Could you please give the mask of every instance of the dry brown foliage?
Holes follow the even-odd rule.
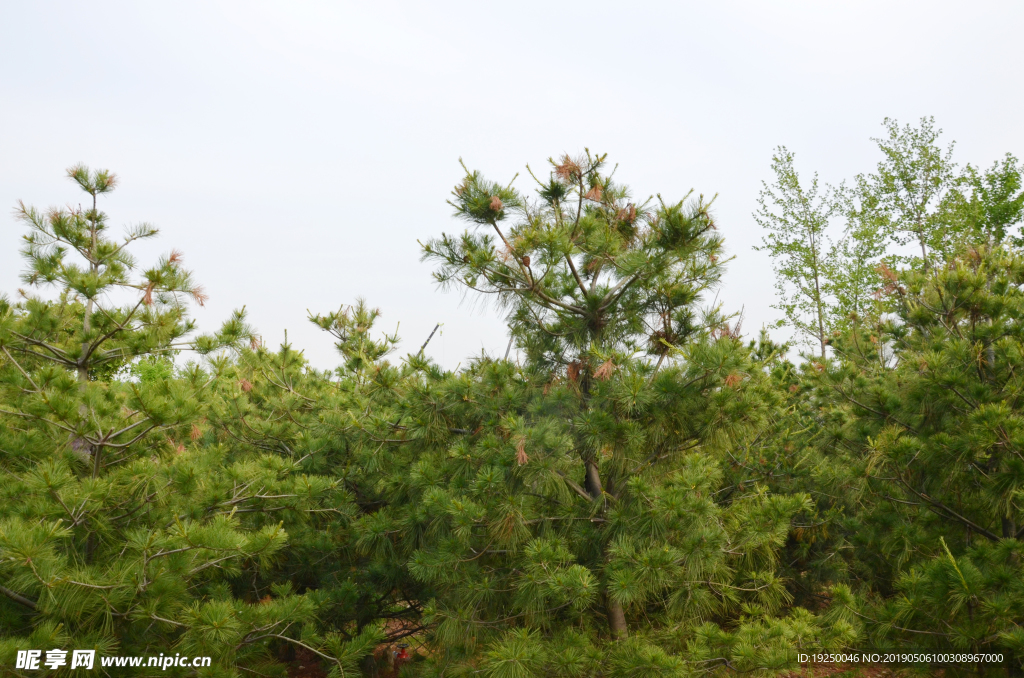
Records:
[[[574,361],[569,363],[567,367],[567,378],[571,381],[575,383],[578,379],[580,371],[581,365],[580,361]]]
[[[525,447],[525,437],[520,437],[517,442],[516,453],[516,460],[519,465],[525,465],[529,460]]]
[[[611,377],[611,376],[617,368],[612,359],[608,358],[595,372],[594,377],[599,380],[606,380]]]
[[[579,164],[568,155],[562,155],[561,163],[555,166],[555,172],[558,177],[564,181],[571,182],[577,181],[581,175],[581,169]]]

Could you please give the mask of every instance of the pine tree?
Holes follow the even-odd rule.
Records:
[[[114,239],[97,201],[117,185],[113,173],[76,166],[68,174],[91,199],[88,209],[39,211],[22,205],[17,212],[30,229],[23,252],[28,267],[23,280],[33,288],[56,287],[54,298],[25,293],[19,302],[0,301],[0,582],[0,665],[12,668],[18,648],[95,648],[102,655],[182,654],[213,656],[213,674],[228,675],[236,667],[274,669],[273,647],[283,644],[301,645],[324,657],[339,676],[373,646],[379,629],[348,635],[321,626],[315,615],[326,601],[314,592],[293,589],[289,573],[278,570],[290,533],[306,535],[322,516],[344,512],[348,503],[333,480],[303,472],[302,459],[265,447],[254,449],[208,427],[210,420],[246,393],[246,381],[229,355],[176,367],[168,357],[189,347],[208,353],[227,348],[242,350],[251,333],[239,312],[215,335],[190,339],[187,301],[203,302],[204,296],[174,252],[142,271],[128,251],[134,241],[155,237],[157,230],[146,224],[130,228],[121,240]]]
[[[109,376],[139,356],[167,354],[185,345],[178,340],[194,328],[186,316],[185,298],[202,304],[206,296],[180,264],[181,254],[175,251],[135,279],[130,278],[137,267],[127,248],[135,241],[156,237],[156,229],[145,223],[128,229],[122,242],[108,238],[107,215],[98,210],[98,197],[115,189],[116,177],[106,170],[91,172],[83,166],[70,167],[68,175],[92,199],[89,209],[53,209],[44,214],[21,203],[17,215],[30,228],[22,254],[29,265],[22,281],[33,287],[55,286],[61,292],[56,302],[27,295],[18,321],[5,324],[2,351],[25,380],[22,391],[34,395],[38,409],[25,417],[45,423],[57,437],[72,436],[72,447],[91,467],[95,479],[109,462],[109,454],[125,448],[138,438],[182,424],[181,420],[140,400],[138,409],[120,425],[94,426],[97,419],[109,415],[113,404],[89,384],[98,377]],[[47,384],[40,385],[29,377],[24,361],[44,369]],[[130,299],[124,306],[113,306],[108,299],[126,295]],[[81,394],[78,408],[67,408],[75,390]],[[67,378],[72,371],[77,378],[74,385]],[[192,395],[177,394],[182,403]],[[186,407],[179,414],[192,415]]]
[[[1004,652],[1019,671],[1023,647],[1018,622],[1024,610],[1020,498],[1024,483],[1024,464],[1020,458],[1019,363],[1021,358],[1024,267],[1018,254],[981,246],[928,271],[911,269],[889,274],[888,294],[895,314],[878,337],[857,331],[836,346],[842,360],[818,375],[819,390],[836,404],[829,417],[839,467],[846,465],[845,474],[833,475],[840,493],[855,495],[860,511],[850,538],[863,562],[861,600],[865,631],[877,646],[903,642],[909,646]],[[875,343],[887,346],[881,357]]]
[[[524,366],[482,358],[459,374],[447,374],[411,355],[404,373],[385,367],[375,370],[360,424],[366,469],[390,447],[386,465],[377,460],[379,505],[356,522],[357,545],[368,555],[403,560],[418,583],[430,634],[432,671],[453,675],[480,668],[490,675],[577,675],[603,667],[607,675],[702,673],[728,664],[746,670],[790,667],[795,647],[840,643],[847,627],[822,624],[806,611],[785,609],[789,594],[774,569],[793,517],[812,508],[805,496],[774,496],[755,484],[731,494],[718,467],[723,450],[753,438],[772,404],[762,370],[719,313],[699,309],[704,294],[716,285],[722,271],[721,240],[705,200],[633,204],[626,189],[601,172],[605,157],[588,154],[553,162],[550,177],[539,181],[540,203],[532,204],[519,192],[469,171],[452,198],[457,215],[486,231],[443,236],[424,244],[424,257],[438,263],[437,280],[493,295],[508,311],[510,332],[525,356]]]
[[[787,544],[785,557],[795,568],[784,571],[795,585],[797,602],[833,601],[828,618],[844,618],[862,634],[858,643],[878,647],[993,648],[1019,657],[1019,643],[1012,637],[1020,592],[1004,578],[1017,567],[1015,532],[1005,529],[1000,512],[1009,509],[1016,491],[1006,449],[985,439],[1008,427],[1006,423],[974,420],[973,409],[1015,417],[1012,357],[997,378],[991,367],[1014,354],[1018,255],[1009,250],[1021,217],[1020,165],[1011,155],[982,173],[969,164],[958,174],[949,149],[939,149],[932,119],[924,119],[917,130],[887,120],[888,139],[877,140],[884,156],[875,174],[858,176],[854,188],[843,195],[848,234],[861,233],[849,262],[834,268],[837,284],[829,289],[844,308],[833,331],[834,360],[793,365],[781,360],[772,368],[778,391],[789,390],[787,407],[756,451],[772,470],[763,481],[777,493],[808,491],[816,500],[815,526]],[[921,258],[883,247],[882,236],[898,247],[912,242],[923,251]],[[750,473],[758,469],[746,459],[738,459]],[[977,457],[988,459],[978,472]]]

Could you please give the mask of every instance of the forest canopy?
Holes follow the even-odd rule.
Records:
[[[959,165],[930,117],[910,126],[884,120],[876,167],[834,186],[800,176],[793,151],[777,148],[754,215],[775,268],[779,323],[752,336],[715,300],[728,260],[710,197],[694,192],[635,197],[603,154],[562,155],[508,183],[466,168],[448,200],[461,227],[420,244],[439,287],[494,300],[506,315],[511,351],[447,371],[420,351],[396,357],[399,338],[376,328],[380,311],[361,299],[309,317],[337,343],[339,367],[318,371],[290,344],[268,347],[238,310],[217,331],[199,335],[189,309],[207,298],[177,250],[145,265],[132,254],[135,243],[158,235],[147,223],[116,234],[101,207],[118,180],[108,171],[72,166],[67,176],[87,197],[81,209],[16,207],[24,233],[24,288],[0,301],[0,672],[21,677],[40,673],[12,667],[25,649],[94,649],[101,655],[209,655],[210,667],[133,668],[130,675],[274,676],[317,675],[616,678],[785,674],[798,669],[800,653],[893,650],[994,654],[1000,662],[945,667],[947,673],[1019,675],[1024,668],[1024,300],[1023,165],[1010,153],[989,166]]]

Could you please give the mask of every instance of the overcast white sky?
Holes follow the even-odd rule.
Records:
[[[139,252],[143,262],[178,247],[212,299],[197,315],[201,328],[210,329],[243,304],[267,341],[276,344],[284,333],[320,368],[337,364],[329,337],[306,321],[307,310],[327,312],[360,296],[382,308],[384,328],[400,323],[405,350],[415,350],[437,321],[445,325],[427,351],[449,368],[482,349],[502,355],[507,338],[500,315],[434,289],[428,265],[419,262],[418,240],[461,229],[444,200],[461,175],[458,158],[496,180],[508,180],[528,162],[539,167],[547,157],[588,147],[619,163],[618,177],[640,194],[718,193],[717,216],[735,259],[720,297],[733,311],[744,307],[748,333],[774,318],[771,262],[750,248],[761,236],[750,215],[774,147],[783,143],[796,153],[800,171],[834,182],[872,168],[877,159],[872,142],[885,115],[907,123],[929,114],[957,144],[957,160],[987,165],[1007,151],[1024,154],[1021,34],[1024,3],[1016,2],[532,2],[179,2],[4,2],[0,8],[0,206],[11,209],[19,198],[41,207],[80,200],[63,169],[77,161],[116,171],[123,183],[102,205],[117,226],[147,220],[162,229],[160,239]],[[17,252],[23,226],[0,210],[0,291],[15,292],[22,264]]]

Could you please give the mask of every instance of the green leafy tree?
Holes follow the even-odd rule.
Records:
[[[820,188],[816,173],[808,186],[802,186],[794,161],[794,154],[784,147],[779,147],[771,160],[775,181],[770,185],[764,183],[758,198],[759,208],[753,217],[766,233],[756,250],[767,251],[774,263],[778,304],[773,307],[783,312],[784,317],[779,323],[790,327],[801,337],[815,345],[822,360],[826,358],[831,337],[847,330],[852,318],[863,320],[877,315],[877,304],[873,298],[880,285],[877,269],[884,252],[884,236],[875,212],[858,205],[851,192],[843,186]],[[833,234],[839,229],[838,218],[846,218],[846,227],[837,240]]]
[[[1024,242],[1019,233],[1013,233],[1013,228],[1019,225],[1024,217],[1024,191],[1022,187],[1022,165],[1012,154],[1008,154],[983,172],[970,165],[966,166],[959,185],[947,198],[944,205],[963,240],[970,242],[984,242],[994,245],[1010,243],[1020,247]]]
[[[900,126],[896,120],[887,118],[882,122],[887,134],[883,137],[874,139],[883,156],[874,173],[857,177],[856,188],[864,205],[869,206],[879,221],[883,232],[895,243],[901,245],[913,244],[920,248],[921,257],[918,261],[926,268],[933,253],[940,260],[951,254],[950,223],[941,207],[948,193],[957,187],[959,178],[952,158],[953,143],[944,149],[936,143],[943,130],[934,128],[934,118],[922,117],[918,127]]]
[[[794,365],[779,359],[770,365],[777,394],[788,393],[770,428],[746,454],[737,454],[733,464],[777,493],[808,492],[815,500],[816,513],[784,547],[796,602],[816,609],[825,599],[833,602],[825,617],[845,620],[873,647],[952,648],[1004,652],[1011,672],[1019,671],[1020,644],[1015,635],[1020,591],[1008,581],[1019,579],[1019,490],[1011,437],[1017,408],[1014,383],[1019,260],[1013,248],[1021,215],[1020,163],[1010,154],[983,172],[969,165],[958,173],[949,148],[940,149],[931,118],[915,129],[886,120],[887,138],[876,140],[884,154],[875,174],[858,176],[853,189],[840,194],[847,232],[833,250],[825,288],[832,305],[832,361]],[[921,257],[903,256],[908,243],[920,247]]]
[[[767,233],[763,238],[763,244],[753,249],[768,252],[774,262],[778,303],[774,307],[784,313],[786,323],[802,336],[812,338],[824,360],[833,318],[830,288],[835,286],[830,275],[836,267],[834,245],[828,235],[831,219],[839,213],[841,206],[835,191],[828,187],[820,189],[816,173],[806,188],[801,185],[799,175],[794,165],[794,154],[784,147],[779,147],[772,159],[772,170],[776,177],[772,185],[763,182],[758,199],[759,208],[753,217]]]
[[[880,303],[884,281],[882,277],[885,249],[884,236],[870,217],[851,209],[847,201],[847,226],[843,237],[834,245],[830,258],[825,288],[832,300],[830,323],[831,337],[847,334],[856,325],[867,326],[877,322],[885,311],[884,304]]]

